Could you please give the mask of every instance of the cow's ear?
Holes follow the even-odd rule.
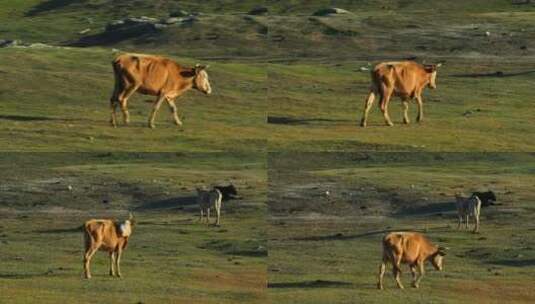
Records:
[[[427,73],[431,73],[436,71],[436,65],[424,65],[424,68]]]
[[[445,256],[447,254],[447,250],[450,248],[439,246],[438,249],[438,254],[442,256]]]
[[[437,65],[436,63],[436,68],[438,68],[442,66],[444,64],[442,63],[438,63]]]

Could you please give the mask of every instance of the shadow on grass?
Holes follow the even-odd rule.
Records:
[[[70,5],[75,4],[87,2],[87,0],[47,0],[49,1],[44,1],[31,8],[31,9],[24,15],[28,17],[35,16],[39,14],[54,10],[63,8]]]
[[[69,228],[57,229],[51,229],[39,230],[33,231],[36,233],[52,233],[50,234],[59,233],[79,233],[83,231],[82,226],[78,226],[78,227]]]
[[[382,235],[395,230],[387,229],[389,230],[379,230],[367,232],[359,234],[347,235],[343,235],[342,233],[338,233],[330,235],[319,236],[315,236],[299,238],[293,238],[290,240],[299,241],[319,241],[342,240],[346,240],[357,239],[370,236],[377,235]]]
[[[56,120],[56,119],[48,117],[31,116],[13,115],[0,115],[0,119],[3,120],[23,121],[45,121]]]
[[[518,267],[526,267],[535,266],[535,259],[519,260],[507,260],[503,259],[505,260],[496,260],[487,262],[490,264],[493,264],[505,266]]]
[[[196,196],[186,196],[182,197],[178,197],[161,200],[154,201],[146,203],[136,208],[135,211],[160,210],[183,210],[189,206],[197,206]]]
[[[135,43],[144,44],[148,43],[152,39],[160,33],[152,24],[144,23],[134,25],[131,25],[125,28],[108,31],[93,35],[85,36],[74,42],[66,42],[65,45],[77,47],[100,46],[113,45],[133,38]]]
[[[339,288],[352,286],[353,284],[349,282],[338,281],[317,280],[313,281],[292,282],[274,283],[268,283],[268,288]]]
[[[398,216],[404,216],[421,215],[440,214],[442,213],[456,211],[456,207],[455,202],[445,202],[441,203],[433,203],[425,205],[410,207],[403,208],[395,214]]]
[[[470,78],[491,77],[512,77],[526,75],[530,74],[535,73],[535,70],[530,70],[532,71],[512,72],[506,73],[499,71],[488,73],[480,73],[458,74],[451,74],[447,76],[453,77],[466,78]]]
[[[340,119],[315,118],[296,118],[286,117],[268,116],[267,122],[271,124],[295,125],[303,125],[315,123],[328,123],[345,122],[349,122],[353,123],[354,121],[350,120]]]

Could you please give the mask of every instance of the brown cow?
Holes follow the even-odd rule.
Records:
[[[418,288],[420,281],[424,274],[425,261],[430,261],[435,268],[440,271],[443,269],[443,256],[447,255],[443,252],[446,248],[434,245],[421,234],[414,232],[393,232],[386,235],[383,239],[383,260],[380,267],[378,283],[377,285],[379,289],[383,289],[383,278],[386,268],[387,263],[393,264],[393,273],[396,281],[399,288],[404,288],[400,280],[401,268],[401,263],[409,264],[413,279],[413,287]],[[416,268],[418,265],[419,275],[416,277]]]
[[[197,64],[194,68],[185,68],[173,61],[162,57],[149,55],[133,54],[121,54],[112,62],[115,78],[115,85],[111,100],[111,121],[112,126],[116,127],[116,109],[119,104],[122,111],[125,125],[129,123],[129,115],[127,106],[128,100],[135,91],[147,95],[157,96],[151,113],[149,117],[148,126],[154,129],[154,121],[156,113],[164,100],[167,102],[171,110],[176,125],[180,126],[183,124],[178,117],[175,103],[175,99],[187,91],[192,88],[196,89],[208,95],[211,94],[211,88],[206,70],[208,66],[202,66]]]
[[[363,116],[361,122],[361,127],[366,127],[367,123],[368,113],[372,106],[376,95],[381,96],[380,105],[386,124],[390,126],[393,125],[388,113],[388,107],[391,96],[399,96],[402,100],[404,111],[403,123],[409,124],[408,111],[409,101],[415,98],[418,104],[418,111],[417,122],[423,121],[423,106],[422,92],[426,85],[432,89],[436,89],[436,82],[437,68],[441,66],[441,63],[434,65],[428,64],[424,65],[409,61],[402,62],[387,62],[378,64],[371,73],[372,83],[365,104]]]
[[[90,263],[93,256],[99,249],[108,252],[110,256],[110,276],[116,276],[121,277],[120,266],[120,261],[123,250],[127,247],[128,240],[132,232],[133,227],[135,223],[131,213],[129,219],[123,222],[118,222],[113,220],[101,219],[95,219],[89,220],[83,225],[85,243],[84,266],[85,277],[89,279],[91,278],[90,267]]]

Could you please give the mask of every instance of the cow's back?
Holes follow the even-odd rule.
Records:
[[[403,262],[411,262],[415,261],[420,253],[420,249],[425,246],[427,246],[428,241],[422,234],[414,232],[392,232],[383,237],[383,244],[384,250],[390,250],[392,254],[397,256],[401,254]]]
[[[170,91],[177,87],[182,79],[181,75],[182,67],[172,60],[159,56],[140,54],[121,54],[113,62],[115,73],[118,73],[120,77],[125,77],[129,80],[134,80],[141,85],[139,89],[141,93],[156,95],[163,91]]]
[[[377,64],[372,72],[372,80],[376,88],[379,89],[384,86],[394,91],[395,95],[403,95],[412,96],[418,84],[418,80],[422,75],[421,67],[418,63],[410,61],[402,61],[398,62],[385,62]]]

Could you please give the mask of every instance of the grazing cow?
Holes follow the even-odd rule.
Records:
[[[183,67],[171,60],[161,57],[149,55],[133,54],[121,54],[112,62],[115,78],[115,85],[111,100],[111,122],[112,126],[116,127],[116,109],[119,104],[122,110],[125,125],[129,123],[129,115],[127,106],[128,100],[133,93],[137,91],[142,94],[156,96],[152,111],[149,117],[148,126],[154,129],[154,121],[156,113],[164,100],[167,102],[171,110],[176,125],[180,126],[183,124],[178,117],[175,99],[192,88],[196,89],[208,95],[211,94],[211,88],[206,70],[208,66],[202,66],[198,64],[193,68],[189,68]]]
[[[460,229],[462,223],[462,219],[465,218],[466,224],[465,222],[465,227],[467,230],[469,226],[468,223],[470,216],[474,217],[475,221],[475,226],[473,232],[475,233],[479,231],[480,221],[480,212],[482,203],[478,196],[473,195],[470,197],[465,197],[459,194],[455,195],[456,200],[456,204],[458,215],[458,225],[457,229]]]
[[[423,65],[412,61],[404,61],[402,62],[389,62],[381,63],[375,66],[371,73],[372,82],[370,87],[370,91],[366,99],[363,116],[361,122],[361,127],[366,127],[369,112],[377,95],[380,95],[380,107],[387,125],[392,126],[393,124],[388,113],[388,106],[392,95],[399,96],[402,100],[404,111],[404,124],[409,124],[408,111],[409,101],[416,97],[418,105],[418,111],[417,122],[423,121],[423,105],[422,92],[426,85],[434,90],[436,87],[437,68],[441,66],[441,63],[435,65],[427,64]]]
[[[107,251],[110,256],[110,276],[114,276],[121,277],[120,265],[120,261],[123,250],[126,249],[129,237],[130,237],[135,223],[131,213],[129,219],[123,222],[118,222],[113,220],[101,219],[93,219],[86,221],[83,227],[85,242],[84,267],[85,276],[87,279],[91,279],[90,267],[90,263],[93,256],[98,250]]]
[[[488,191],[484,192],[473,192],[472,196],[476,196],[480,199],[482,203],[482,207],[487,207],[493,205],[497,205],[496,202],[497,201],[495,193],[492,191]]]
[[[446,248],[434,245],[422,234],[415,232],[393,232],[388,234],[384,237],[382,242],[383,248],[383,253],[382,262],[380,266],[378,281],[377,285],[379,289],[383,289],[383,277],[388,263],[393,264],[393,273],[398,287],[402,289],[404,288],[400,280],[401,268],[402,263],[409,265],[413,279],[412,286],[418,289],[419,283],[425,272],[425,262],[428,261],[439,271],[443,270],[443,258],[446,254],[445,252]],[[418,266],[419,275],[416,277],[416,269]]]
[[[211,190],[207,190],[196,188],[198,194],[197,199],[200,209],[200,216],[199,221],[202,222],[205,212],[207,217],[207,223],[211,222],[210,221],[210,209],[213,208],[215,209],[217,217],[215,225],[218,226],[220,225],[220,219],[221,209],[222,195],[220,191],[216,189]]]
[[[223,197],[223,199],[221,200],[226,201],[235,198],[237,198],[237,194],[238,195],[236,187],[232,184],[231,184],[227,186],[214,186],[214,189],[216,189],[220,191]]]

